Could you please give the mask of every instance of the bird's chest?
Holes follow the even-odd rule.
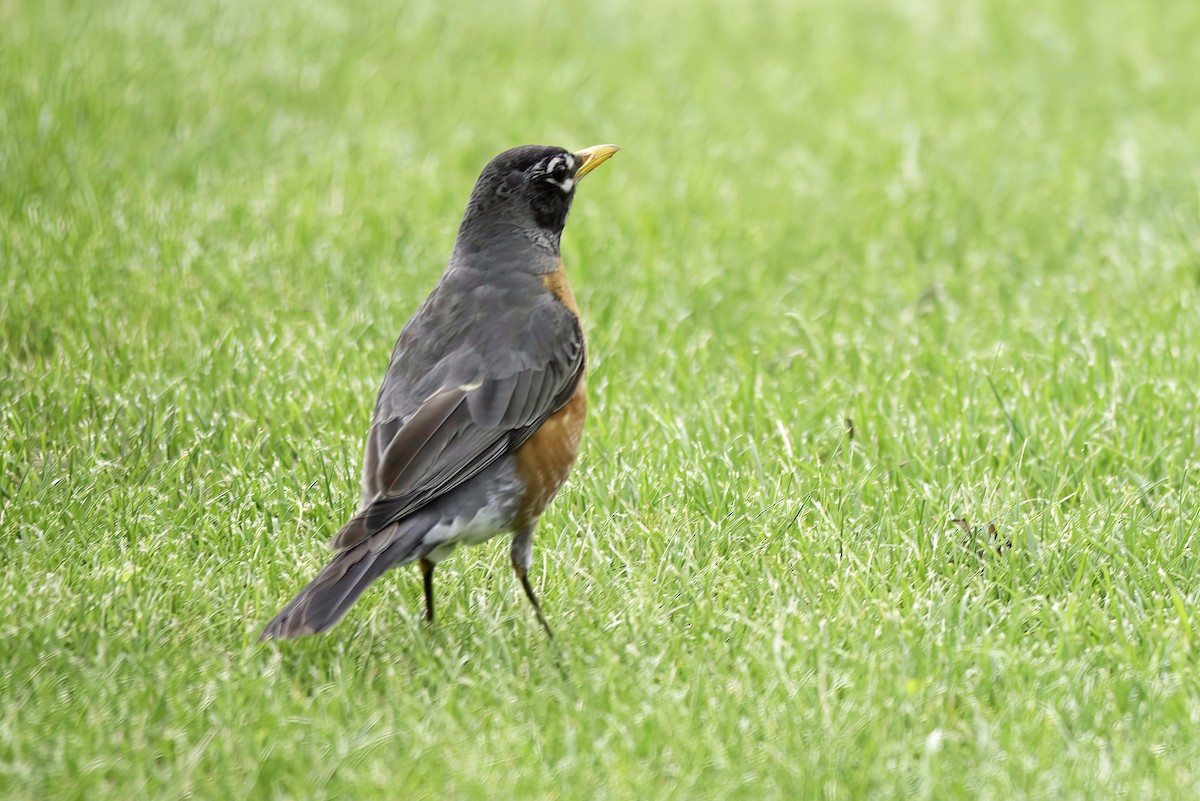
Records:
[[[517,527],[522,528],[533,523],[564,483],[577,456],[586,414],[586,381],[582,378],[569,401],[549,418],[514,454],[518,474],[525,488],[518,514]]]
[[[518,474],[525,487],[517,519],[517,527],[522,528],[534,522],[564,483],[577,456],[587,410],[586,377],[582,375],[571,398],[544,423],[514,454]],[[561,264],[557,270],[544,276],[543,284],[573,314],[578,316],[578,308]]]

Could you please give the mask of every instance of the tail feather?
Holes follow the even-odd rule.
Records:
[[[277,615],[263,630],[260,639],[290,639],[321,632],[335,625],[373,581],[390,568],[413,561],[421,555],[419,545],[426,528],[401,524],[393,525],[353,547],[338,553]]]

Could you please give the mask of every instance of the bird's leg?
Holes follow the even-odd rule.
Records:
[[[419,562],[423,577],[425,602],[426,608],[426,621],[432,625],[434,621],[433,571],[434,573],[435,563],[423,557]]]
[[[553,633],[545,618],[538,599],[535,594],[529,581],[526,568],[518,567],[517,572],[525,592],[532,604],[535,610],[538,619],[548,635],[549,639],[553,640]]]
[[[532,557],[532,541],[533,527],[528,527],[518,532],[513,539],[511,549],[512,562],[514,570],[522,585],[524,591],[534,608],[538,619],[550,639],[553,640],[553,634],[545,618],[539,601],[529,581],[528,572]]]

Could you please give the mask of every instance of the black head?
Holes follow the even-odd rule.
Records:
[[[491,160],[477,180],[465,213],[459,237],[476,233],[489,236],[499,231],[516,229],[535,239],[543,239],[557,247],[579,180],[619,149],[612,145],[601,145],[575,152],[552,146],[527,145],[505,151]]]

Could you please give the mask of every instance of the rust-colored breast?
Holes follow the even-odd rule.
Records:
[[[561,303],[577,317],[580,313],[564,269],[560,260],[557,270],[543,276],[542,281],[544,285],[554,296]]]
[[[561,409],[548,419],[538,431],[515,452],[518,474],[526,487],[517,518],[518,528],[524,528],[534,522],[564,483],[577,454],[586,414],[586,399],[585,382],[581,380],[575,394]]]
[[[577,455],[586,415],[586,377],[582,375],[571,398],[540,427],[514,454],[518,473],[525,486],[525,491],[517,518],[518,529],[533,524],[563,484]],[[543,282],[556,298],[574,314],[578,315],[578,309],[561,263],[559,269],[543,277]]]

